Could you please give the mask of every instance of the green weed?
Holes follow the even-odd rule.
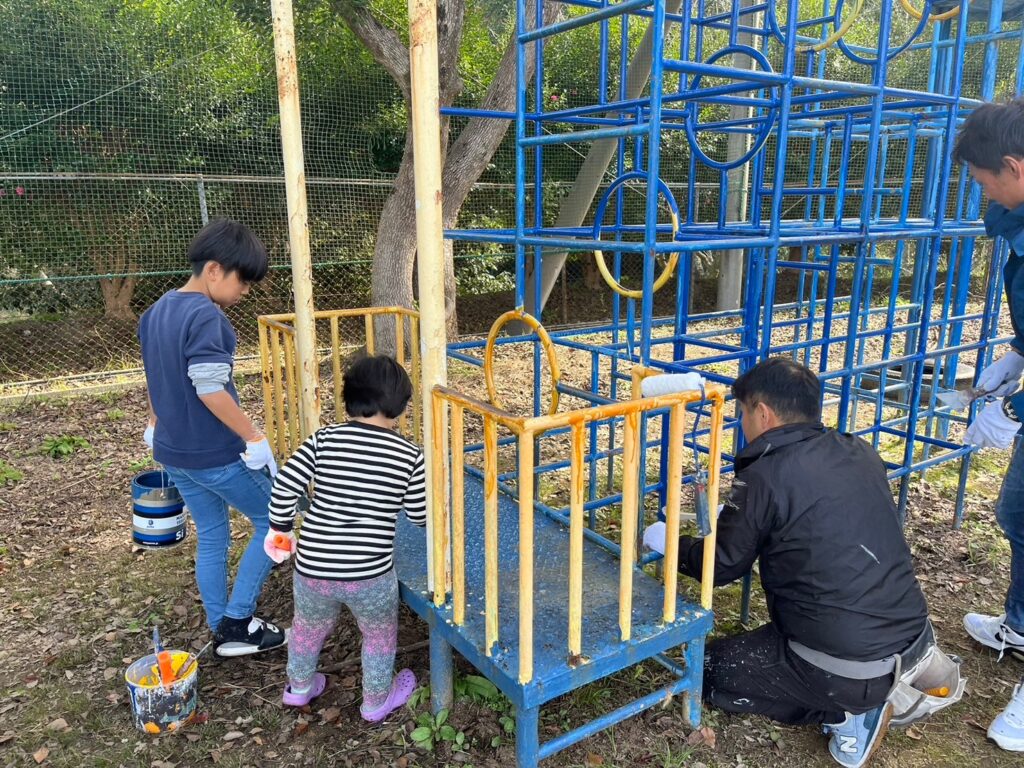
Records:
[[[43,452],[55,459],[65,458],[81,449],[87,449],[91,447],[88,441],[81,437],[70,435],[65,435],[58,437],[49,437],[44,440],[42,448]]]
[[[13,484],[21,481],[24,477],[24,473],[2,460],[0,460],[0,486],[8,484]]]

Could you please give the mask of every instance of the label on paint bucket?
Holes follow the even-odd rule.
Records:
[[[184,529],[187,516],[184,511],[176,515],[165,517],[142,517],[133,513],[133,528],[136,532],[157,535],[168,533],[178,529]]]

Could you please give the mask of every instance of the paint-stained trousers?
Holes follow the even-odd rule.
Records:
[[[709,644],[706,650],[703,697],[724,711],[764,715],[775,721],[788,724],[837,723],[843,720],[846,712],[858,714],[874,709],[885,701],[893,682],[893,675],[867,680],[854,680],[833,675],[814,666],[794,654],[774,625],[769,623],[751,632],[721,639]]]

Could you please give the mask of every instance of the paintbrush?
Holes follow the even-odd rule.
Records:
[[[199,657],[203,655],[212,644],[212,639],[197,653],[191,656],[179,670],[175,674],[175,679],[182,679],[190,672],[192,668],[198,661]]]

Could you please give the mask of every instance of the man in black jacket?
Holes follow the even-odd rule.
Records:
[[[708,644],[705,663],[704,695],[714,706],[733,712],[761,714],[788,724],[820,723],[830,735],[829,751],[838,763],[856,768],[865,764],[887,730],[892,708],[886,701],[899,670],[911,667],[933,644],[926,603],[915,576],[882,460],[866,441],[822,426],[820,384],[812,371],[788,358],[774,358],[763,361],[734,382],[733,393],[742,411],[742,429],[749,445],[738,454],[732,492],[718,519],[715,571],[716,586],[745,576],[757,559],[771,621],[758,629]],[[679,572],[700,579],[704,540],[682,535],[679,550]]]

